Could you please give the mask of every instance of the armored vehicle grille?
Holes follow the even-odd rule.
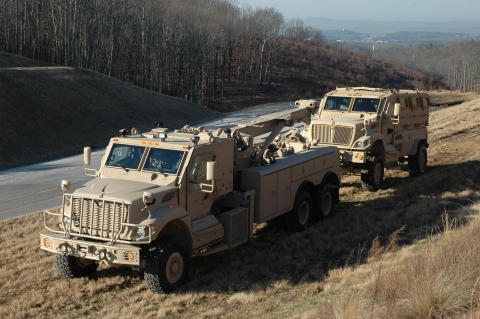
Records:
[[[82,235],[87,235],[100,238],[111,239],[121,231],[122,222],[126,222],[128,215],[128,207],[123,202],[115,201],[109,201],[98,198],[92,198],[79,197],[73,198],[71,219],[72,225],[72,230]]]
[[[336,126],[332,129],[330,125],[323,124],[321,125],[313,125],[312,131],[314,139],[317,139],[320,144],[331,144],[346,145],[350,145],[352,137],[353,131],[353,127],[341,126]]]

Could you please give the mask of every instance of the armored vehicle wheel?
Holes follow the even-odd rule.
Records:
[[[427,165],[427,150],[425,144],[421,143],[418,146],[416,154],[408,157],[408,169],[411,176],[417,176],[422,174],[425,173]]]
[[[97,267],[98,269],[98,264],[96,261],[64,254],[55,254],[55,261],[58,272],[63,276],[69,278],[75,278],[88,276],[96,272]]]
[[[322,185],[318,185],[312,190],[313,208],[313,220],[316,221],[330,217],[334,214],[334,207],[335,195],[333,186],[329,183],[326,183]]]
[[[361,178],[361,184],[363,189],[370,191],[377,191],[383,181],[384,171],[384,167],[383,160],[379,156],[375,154],[371,154],[371,155],[367,157],[367,162],[365,166],[365,173],[362,169]]]
[[[147,287],[153,292],[158,293],[162,292],[167,293],[181,286],[186,279],[189,271],[190,263],[190,251],[185,243],[178,238],[170,237],[164,237],[157,243],[150,247],[146,257],[144,276]]]
[[[293,210],[287,213],[286,218],[287,229],[290,231],[303,231],[311,224],[313,216],[313,210],[312,199],[310,195],[307,191],[302,191],[296,198],[294,204]]]

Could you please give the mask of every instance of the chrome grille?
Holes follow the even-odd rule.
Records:
[[[81,235],[87,235],[100,238],[112,239],[121,231],[122,223],[126,223],[128,216],[128,207],[122,201],[110,201],[99,198],[93,198],[77,197],[72,199],[72,213],[71,217],[72,227],[72,231],[80,234]]]
[[[333,144],[346,145],[350,145],[352,137],[353,131],[353,127],[343,126],[335,126],[333,130],[330,125],[321,124],[323,125],[313,125],[312,132],[313,138],[318,140],[319,144]]]

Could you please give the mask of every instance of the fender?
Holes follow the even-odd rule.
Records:
[[[156,239],[156,238],[162,231],[164,227],[172,221],[176,221],[184,224],[187,230],[190,228],[191,220],[185,209],[181,206],[177,204],[169,204],[165,205],[162,205],[151,210],[151,218],[147,218],[138,223],[141,225],[149,225],[156,234],[152,234],[152,240]]]
[[[417,141],[416,139],[412,148],[409,153],[409,155],[415,155],[417,151],[418,147],[418,146],[421,142],[425,142],[424,143],[427,149],[429,146],[429,145],[426,141],[426,139],[417,139]]]

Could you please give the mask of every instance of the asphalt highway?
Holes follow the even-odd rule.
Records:
[[[60,187],[62,180],[69,180],[71,184],[71,192],[94,177],[84,175],[83,153],[71,157],[0,171],[0,220],[6,220],[55,207],[61,206],[62,194]],[[282,113],[296,107],[291,106],[292,102],[285,102],[249,109],[245,111],[227,114],[215,120],[204,122],[194,126],[222,127],[229,123],[240,121],[244,124],[255,121],[260,116],[275,117],[277,113]],[[105,149],[92,151],[92,162],[89,168],[98,169]]]

